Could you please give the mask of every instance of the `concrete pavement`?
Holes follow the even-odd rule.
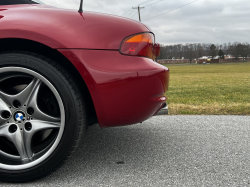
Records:
[[[30,186],[34,187],[47,186],[127,186],[209,186],[250,186],[250,116],[156,116],[141,124],[130,126],[115,128],[101,129],[97,126],[91,126],[85,139],[83,139],[82,144],[74,155],[58,171],[47,177],[31,183],[25,184],[6,184],[0,183],[0,186]]]

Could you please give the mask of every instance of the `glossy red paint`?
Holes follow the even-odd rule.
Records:
[[[55,49],[60,48],[70,48],[93,49],[105,49],[118,50],[122,40],[129,35],[142,32],[150,32],[143,24],[137,24],[139,23],[128,19],[110,15],[90,12],[85,12],[81,14],[76,11],[70,10],[66,10],[44,5],[6,5],[4,6],[0,6],[0,9],[6,9],[0,12],[0,15],[5,17],[0,20],[1,27],[0,30],[0,38],[22,38],[36,41]]]
[[[154,115],[166,101],[164,94],[168,88],[169,72],[168,68],[161,66],[149,58],[125,56],[116,51],[92,50],[61,49],[59,51],[67,57],[77,68],[83,77],[89,89],[93,99],[97,114],[99,123],[101,127],[115,126],[132,124],[144,121]]]
[[[101,127],[115,126],[132,124],[144,121],[155,114],[166,101],[164,94],[168,90],[169,70],[165,67],[160,65],[148,58],[142,57],[128,56],[120,54],[119,48],[123,39],[131,35],[147,32],[151,32],[148,28],[141,23],[124,18],[109,15],[90,12],[85,12],[81,14],[76,11],[70,10],[65,10],[43,5],[9,5],[5,6],[0,6],[0,41],[4,38],[20,38],[35,41],[57,50],[65,56],[76,68],[82,76],[89,90],[94,103],[99,123]]]

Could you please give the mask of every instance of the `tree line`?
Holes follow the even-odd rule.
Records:
[[[236,60],[240,57],[247,58],[250,54],[250,44],[248,43],[244,43],[236,42],[232,43],[228,42],[230,43],[219,44],[203,43],[184,44],[166,45],[161,45],[161,53],[157,60],[162,59],[182,59],[184,56],[184,59],[189,59],[191,63],[193,59],[195,59],[199,58],[203,56],[211,56],[212,59],[218,56],[223,59],[225,54],[226,55],[230,55],[235,56]]]

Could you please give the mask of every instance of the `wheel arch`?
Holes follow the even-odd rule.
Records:
[[[5,39],[0,39],[0,52],[11,51],[25,51],[34,53],[42,55],[49,58],[53,60],[57,63],[60,62],[60,65],[64,67],[71,75],[72,77],[77,83],[81,89],[81,94],[89,110],[87,110],[88,114],[87,116],[88,118],[87,120],[89,125],[91,125],[98,122],[94,104],[89,90],[84,79],[74,65],[62,54],[57,50],[35,41],[25,39],[13,38],[3,38]]]

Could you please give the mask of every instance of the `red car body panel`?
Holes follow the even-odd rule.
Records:
[[[166,101],[166,96],[163,96],[167,89],[169,73],[168,69],[147,58],[127,56],[121,55],[118,51],[90,50],[63,49],[59,51],[66,56],[77,68],[86,82],[94,102],[99,123],[101,127],[124,125],[132,124],[144,121],[154,115]]]
[[[76,11],[60,9],[44,5],[6,5],[4,6],[0,6],[0,15],[1,17],[0,22],[1,26],[0,31],[0,38],[21,38],[36,41],[55,49],[62,48],[100,49],[119,49],[122,40],[129,35],[142,32],[150,32],[143,24],[139,24],[135,21],[119,17],[103,14],[88,12],[81,14]]]
[[[123,39],[130,35],[150,31],[147,27],[138,22],[123,18],[102,14],[87,12],[80,14],[76,11],[58,9],[53,7],[42,5],[6,5],[0,7],[0,40],[6,38],[20,38],[35,41],[57,50],[67,58],[76,68],[84,79],[93,100],[100,126],[103,127],[126,125],[142,122],[155,114],[163,105],[166,101],[165,93],[168,89],[169,71],[166,67],[160,65],[148,58],[141,57],[127,56],[120,54],[119,49],[121,43]]]

